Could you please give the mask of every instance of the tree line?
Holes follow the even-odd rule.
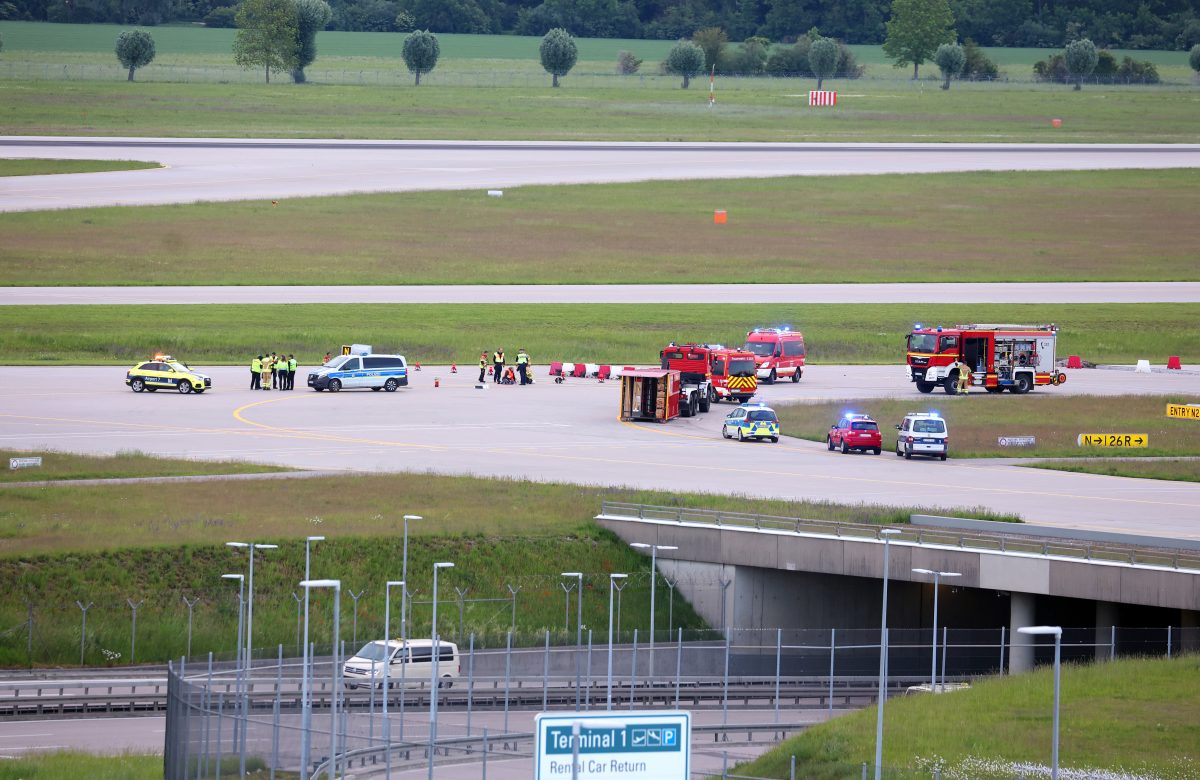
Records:
[[[327,29],[358,31],[409,31],[419,29],[440,33],[511,33],[540,36],[557,27],[581,37],[675,39],[691,38],[697,30],[719,27],[734,41],[758,37],[788,44],[815,27],[831,38],[855,44],[884,43],[893,0],[605,0],[331,0]],[[985,46],[1061,47],[1073,40],[1087,38],[1106,48],[1187,50],[1200,43],[1200,0],[949,0],[958,33]],[[238,4],[225,0],[0,0],[0,19],[87,23],[92,22],[151,25],[172,21],[203,21],[214,26],[234,27]]]

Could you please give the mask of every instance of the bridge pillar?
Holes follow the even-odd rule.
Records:
[[[1009,674],[1016,674],[1031,670],[1034,664],[1034,648],[1029,637],[1017,633],[1018,628],[1035,625],[1035,594],[1012,591],[1010,595],[1010,613],[1009,634],[1010,638],[1009,657]]]
[[[1118,605],[1112,602],[1102,601],[1095,601],[1095,630],[1094,639],[1096,660],[1108,660],[1114,652],[1111,643],[1113,638],[1112,629],[1118,621]]]
[[[1200,649],[1200,611],[1183,609],[1180,612],[1180,625],[1182,629],[1179,633],[1178,650],[1189,652],[1195,652]]]

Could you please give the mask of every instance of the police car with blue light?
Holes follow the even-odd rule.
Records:
[[[317,391],[339,392],[343,389],[369,388],[374,391],[383,390],[389,392],[408,385],[408,372],[406,360],[402,355],[373,353],[370,345],[355,344],[343,347],[343,354],[332,359],[321,367],[308,375],[307,385]]]
[[[763,403],[748,403],[740,406],[728,414],[724,420],[721,431],[723,438],[728,439],[735,438],[739,441],[769,439],[773,442],[779,442],[779,423],[775,411]]]

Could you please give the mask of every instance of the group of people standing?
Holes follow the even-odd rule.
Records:
[[[533,378],[529,372],[530,359],[528,353],[523,349],[518,350],[516,367],[506,367],[506,357],[503,349],[497,349],[491,356],[494,384],[511,384],[518,383],[522,385],[533,384]],[[488,366],[489,355],[486,350],[481,352],[479,363],[479,383],[484,384]]]
[[[298,363],[293,354],[286,355],[273,353],[263,355],[259,355],[251,360],[251,390],[294,390],[294,380]]]

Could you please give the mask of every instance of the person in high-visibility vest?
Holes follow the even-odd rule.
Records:
[[[498,349],[493,353],[494,375],[494,383],[501,383],[505,362],[505,356],[502,349]]]
[[[296,371],[299,362],[295,359],[294,354],[289,354],[288,365],[288,390],[294,390],[294,383]]]
[[[260,389],[261,385],[262,355],[259,355],[251,360],[250,371],[251,369],[251,381],[250,390]]]
[[[273,356],[267,355],[264,359],[262,366],[262,388],[265,392],[271,390],[273,375]]]
[[[971,376],[971,372],[969,368],[965,363],[958,362],[958,372],[956,392],[960,394],[964,394],[968,393]]]
[[[520,385],[524,385],[529,384],[528,379],[528,372],[529,356],[523,348],[518,350],[517,361],[517,368],[520,379]]]
[[[479,363],[479,377],[478,381],[480,384],[484,383],[485,379],[487,364],[487,359],[488,357],[486,351],[482,351],[480,356]]]

